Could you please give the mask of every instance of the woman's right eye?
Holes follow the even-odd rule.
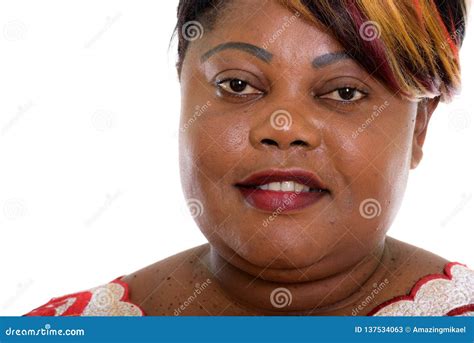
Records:
[[[226,92],[236,96],[255,95],[260,95],[264,93],[256,88],[252,86],[247,82],[239,79],[228,79],[217,82],[217,86]]]

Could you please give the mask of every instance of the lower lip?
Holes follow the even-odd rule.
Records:
[[[239,187],[240,192],[242,193],[248,203],[256,208],[266,211],[275,212],[275,211],[282,212],[286,212],[305,208],[317,202],[328,193],[326,192],[302,192],[298,193],[294,192],[290,192],[274,191],[250,188],[243,188]]]

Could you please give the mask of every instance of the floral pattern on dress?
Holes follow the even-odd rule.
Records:
[[[129,301],[129,294],[128,285],[120,280],[123,276],[108,283],[88,290],[66,295],[61,297],[53,298],[48,302],[24,315],[25,316],[145,316],[144,311],[137,305]]]
[[[368,315],[372,316],[474,316],[474,270],[470,269],[465,265],[457,262],[452,262],[445,265],[444,274],[430,274],[420,279],[413,287],[411,291],[408,295],[400,296],[383,303],[371,311]]]

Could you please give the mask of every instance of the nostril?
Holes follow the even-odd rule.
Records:
[[[271,139],[262,139],[261,142],[262,144],[267,145],[273,145],[278,147],[278,143],[275,141]]]
[[[300,146],[308,146],[308,143],[305,142],[301,140],[295,140],[295,141],[291,143],[291,145]]]

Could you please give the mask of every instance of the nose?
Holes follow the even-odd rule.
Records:
[[[273,147],[283,150],[287,150],[291,148],[303,148],[307,150],[314,149],[320,145],[321,138],[319,129],[312,123],[306,119],[296,111],[279,109],[272,112],[265,118],[257,123],[250,129],[250,143],[257,149],[263,149]]]

